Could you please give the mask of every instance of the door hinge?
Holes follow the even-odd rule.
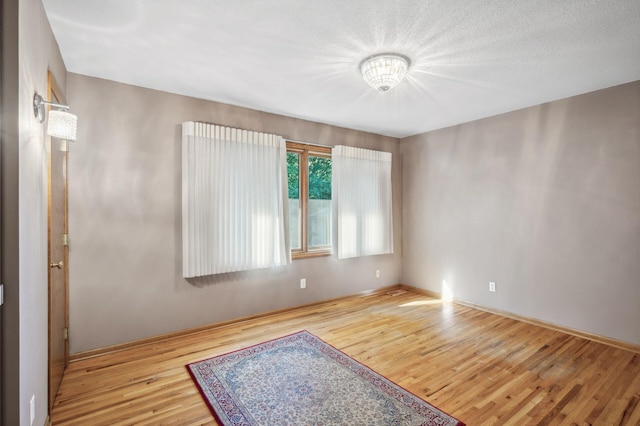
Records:
[[[68,152],[69,150],[69,144],[67,140],[63,139],[60,143],[60,151],[64,152]]]
[[[68,340],[69,338],[69,331],[68,327],[65,327],[63,330],[63,336],[64,340]]]
[[[4,303],[4,284],[0,284],[0,305],[1,307]]]
[[[62,235],[62,242],[63,246],[69,246],[69,235],[65,233],[65,234]]]

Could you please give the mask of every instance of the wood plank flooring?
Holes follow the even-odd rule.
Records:
[[[379,294],[349,298],[212,329],[74,362],[65,373],[52,413],[52,424],[57,425],[191,425],[216,424],[185,368],[185,364],[305,329],[441,409],[470,425],[640,425],[640,354],[608,346],[456,304],[446,303],[412,292],[397,295]]]

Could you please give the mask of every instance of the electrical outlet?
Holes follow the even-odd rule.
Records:
[[[379,278],[380,276],[380,270],[376,270],[375,273],[376,278]]]
[[[31,399],[30,400],[30,425],[33,425],[35,418],[35,395],[32,395]]]
[[[489,282],[489,291],[492,292],[496,292],[496,283],[494,282]]]
[[[306,279],[304,278],[303,277],[300,281],[300,288],[302,289],[306,288]]]

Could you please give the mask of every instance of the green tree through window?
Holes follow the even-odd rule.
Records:
[[[299,155],[294,153],[289,152],[287,155],[287,166],[288,188],[288,199],[299,199]]]
[[[296,258],[330,254],[331,250],[331,148],[287,142],[287,172],[289,207],[289,222],[292,257]]]
[[[330,200],[331,198],[331,159],[309,156],[309,199]]]

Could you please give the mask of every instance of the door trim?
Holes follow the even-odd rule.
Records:
[[[51,412],[56,395],[51,395],[51,383],[52,377],[51,364],[52,352],[51,331],[52,327],[51,302],[51,287],[52,283],[51,268],[47,268],[48,272],[48,359],[47,367],[48,373],[47,389],[48,397],[48,412]],[[52,229],[51,216],[51,160],[52,140],[50,136],[46,135],[49,146],[47,155],[48,203],[47,216],[48,236],[47,247],[49,264],[53,261],[51,257],[51,233]],[[64,247],[63,265],[64,275],[64,311],[64,326],[68,331],[69,323],[69,288],[68,283],[69,271],[68,254],[68,245]],[[66,100],[64,95],[52,74],[50,70],[48,71],[47,86],[47,100],[51,102],[66,104]],[[68,152],[66,152],[63,167],[65,169],[63,187],[64,206],[63,209],[63,222],[64,234],[68,234]],[[64,343],[64,368],[67,369],[69,362],[69,339],[67,338]]]

